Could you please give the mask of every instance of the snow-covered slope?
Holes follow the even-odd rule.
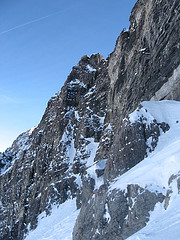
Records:
[[[38,226],[34,231],[30,231],[28,235],[25,239],[28,240],[36,240],[34,239],[41,240],[71,240],[72,238],[72,233],[76,218],[79,212],[76,208],[76,203],[75,199],[72,200],[70,199],[58,207],[54,205],[50,216],[46,216],[45,212],[39,215],[38,220]]]
[[[130,240],[141,240],[145,239],[152,240],[168,239],[176,240],[180,239],[180,210],[179,206],[180,202],[180,197],[179,193],[180,189],[180,180],[179,182],[180,171],[180,102],[172,101],[163,101],[159,102],[142,102],[143,107],[130,114],[130,120],[132,123],[139,120],[141,117],[145,118],[150,122],[155,119],[159,122],[165,122],[169,124],[170,128],[166,133],[162,132],[157,146],[154,152],[149,153],[148,157],[124,174],[116,179],[111,185],[110,190],[117,189],[125,190],[129,184],[136,184],[153,192],[162,192],[166,199],[161,203],[157,203],[153,212],[150,212],[150,217],[147,226],[132,236],[127,239]]]

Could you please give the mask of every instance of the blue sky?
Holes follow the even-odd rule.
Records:
[[[116,40],[122,29],[129,27],[129,17],[136,0],[93,0],[89,1],[83,0],[30,0],[1,0],[0,3],[0,110],[0,151],[10,146],[13,140],[21,133],[37,125],[40,121],[50,97],[60,90],[67,77],[71,70],[72,66],[76,65],[82,56],[98,52],[105,57],[113,51]]]

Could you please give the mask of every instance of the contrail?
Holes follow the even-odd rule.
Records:
[[[42,20],[50,17],[57,14],[62,13],[70,9],[68,9],[64,10],[58,11],[48,15],[41,17],[25,23],[23,24],[21,24],[7,30],[0,32],[0,35],[2,35],[14,30],[18,29],[31,24]]]

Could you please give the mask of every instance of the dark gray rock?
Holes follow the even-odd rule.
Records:
[[[108,105],[110,106],[111,111],[107,112],[111,115],[109,118],[116,121],[122,120],[129,111],[133,111],[142,100],[155,100],[170,99],[179,100],[179,74],[180,56],[179,40],[180,32],[179,28],[180,14],[179,16],[180,8],[179,0],[173,0],[169,1],[159,0],[142,1],[138,0],[133,10],[130,19],[130,26],[129,31],[123,31],[117,40],[116,46],[114,52],[110,55],[109,74],[111,81],[111,92],[110,92]]]
[[[77,197],[77,207],[80,207],[82,203],[87,201],[94,188],[94,180],[90,176],[86,175],[86,164],[92,152],[86,147],[93,141],[98,143],[103,131],[104,125],[105,110],[107,106],[107,91],[109,87],[109,78],[107,72],[108,61],[105,61],[100,54],[95,54],[90,57],[86,57],[82,58],[78,65],[73,68],[65,83],[60,93],[50,99],[48,103],[47,108],[39,125],[33,130],[27,132],[19,136],[10,149],[0,156],[2,174],[0,177],[1,186],[0,196],[2,216],[0,239],[23,239],[28,226],[33,230],[37,225],[37,217],[41,212],[46,211],[46,214],[51,214],[51,204],[60,204],[64,202],[69,198]],[[82,188],[76,182],[80,177],[83,184]]]
[[[88,202],[82,206],[80,213],[77,219],[73,234],[73,239],[84,240],[84,239],[95,240],[101,240],[105,239],[109,240],[114,239],[121,240],[125,239],[131,235],[145,226],[148,221],[149,216],[149,212],[153,210],[157,202],[161,202],[162,203],[165,197],[160,193],[153,193],[136,185],[128,185],[127,189],[123,190],[117,190],[107,191],[106,187],[102,186],[96,193],[92,195]]]
[[[117,176],[124,173],[144,159],[147,154],[155,149],[161,132],[167,131],[170,127],[165,123],[158,123],[155,119],[153,124],[144,124],[145,119],[133,124],[129,124],[128,120],[123,120],[131,111],[135,110],[141,101],[146,100],[157,100],[170,99],[179,100],[179,82],[180,78],[179,74],[180,54],[179,42],[180,38],[179,24],[180,14],[180,3],[178,0],[166,1],[159,0],[155,1],[149,1],[139,0],[133,9],[130,19],[130,26],[129,31],[123,31],[117,40],[115,50],[110,56],[109,63],[110,89],[108,96],[108,106],[106,118],[106,128],[109,122],[112,130],[107,140],[104,139],[105,131],[103,133],[95,160],[108,159],[104,172],[104,179],[106,184]],[[90,205],[82,205],[81,211],[74,229],[74,240],[78,239],[124,239],[145,226],[148,219],[149,213],[154,207],[157,201],[162,202],[166,196],[158,195],[147,190],[142,190],[142,194],[136,196],[137,202],[132,209],[128,212],[128,206],[130,200],[121,200],[121,208],[124,209],[124,214],[129,214],[126,222],[123,214],[118,214],[117,218],[105,221],[103,217],[106,202],[110,213],[111,208],[115,209],[112,216],[118,211],[118,205],[108,199],[106,189],[104,194],[100,195],[101,191],[95,192],[94,198],[90,200]],[[87,223],[85,217],[91,220],[92,228],[82,224]],[[121,192],[116,192],[123,197]],[[119,229],[119,222],[122,224]],[[151,143],[147,140],[151,138]]]
[[[138,163],[144,159],[148,154],[148,153],[153,151],[157,145],[158,141],[161,131],[165,132],[169,130],[169,125],[165,123],[158,123],[154,118],[154,122],[149,124],[147,123],[147,119],[141,117],[138,121],[134,123],[130,123],[126,118],[119,126],[116,130],[116,134],[115,134],[113,142],[105,169],[105,173],[104,177],[106,182],[113,179],[119,175],[121,175],[133,167]]]

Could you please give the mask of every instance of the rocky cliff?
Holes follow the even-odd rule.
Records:
[[[179,28],[180,18],[180,0],[138,0],[131,13],[129,30],[123,31],[117,40],[115,50],[106,61],[100,54],[94,54],[89,57],[85,56],[73,68],[60,92],[51,98],[41,121],[37,127],[26,132],[18,137],[10,148],[0,155],[1,174],[0,179],[0,239],[24,239],[27,231],[36,228],[38,215],[45,211],[47,215],[51,213],[52,204],[61,204],[70,198],[76,198],[77,209],[81,209],[74,228],[73,240],[102,239],[125,239],[146,225],[149,212],[153,210],[156,203],[164,201],[166,196],[161,193],[155,193],[137,185],[130,185],[124,191],[115,189],[109,192],[109,184],[116,177],[123,174],[141,161],[151,152],[155,149],[160,135],[169,130],[169,125],[164,122],[159,122],[155,119],[150,122],[142,116],[132,124],[127,115],[140,105],[141,101],[146,100],[180,99],[180,32]],[[136,204],[132,201],[136,197]]]

